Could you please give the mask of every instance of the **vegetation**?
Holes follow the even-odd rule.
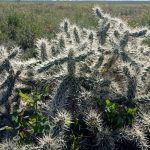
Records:
[[[38,109],[40,101],[45,99],[45,91],[42,92],[42,94],[40,94],[34,91],[29,95],[31,96],[26,95],[20,91],[19,94],[23,103],[24,103],[24,107],[20,108],[20,110],[14,111],[12,115],[12,120],[14,123],[16,127],[17,137],[16,137],[19,143],[30,143],[35,140],[37,140],[36,138],[41,135],[42,135],[47,131],[49,130],[49,122],[48,118],[43,115]]]
[[[2,44],[0,48],[0,141],[0,149],[13,150],[24,150],[28,149],[33,150],[80,150],[89,149],[93,150],[134,149],[149,149],[150,117],[149,73],[149,64],[150,58],[149,47],[143,43],[150,35],[150,31],[148,27],[132,28],[123,21],[107,14],[97,7],[94,7],[94,14],[97,27],[92,28],[85,23],[85,27],[74,25],[68,19],[64,19],[58,27],[58,31],[52,39],[43,38],[39,39],[25,30],[24,35],[20,34],[21,43],[14,47],[9,47]],[[11,34],[10,38],[13,40],[18,37],[18,32],[14,32],[13,29],[20,28],[19,18],[12,16],[9,19],[9,25],[13,27],[9,30]],[[35,49],[35,58],[24,59],[24,53],[32,48]]]
[[[94,29],[98,26],[98,24],[95,18],[91,12],[93,6],[98,5],[102,7],[105,12],[110,13],[114,16],[123,18],[128,22],[130,26],[134,27],[143,26],[150,26],[150,3],[103,3],[105,2],[99,3],[60,3],[20,3],[7,3],[1,2],[0,5],[0,43],[6,43],[6,45],[11,46],[17,44],[26,50],[28,57],[30,52],[32,57],[35,56],[34,50],[34,43],[37,38],[47,37],[49,39],[53,38],[57,33],[59,28],[59,24],[64,18],[68,18],[72,22],[78,24],[82,27],[86,27]],[[149,41],[146,40],[146,43],[149,43]]]
[[[99,101],[100,107],[104,112],[103,120],[105,120],[106,124],[107,125],[114,130],[119,128],[123,128],[121,127],[128,125],[132,126],[135,116],[137,112],[137,108],[134,107],[132,108],[126,106],[115,104],[117,103],[113,103],[109,100],[106,100],[103,106],[103,104],[102,104],[100,100]]]

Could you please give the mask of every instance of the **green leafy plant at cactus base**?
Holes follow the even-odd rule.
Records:
[[[99,99],[98,102],[100,108],[103,112],[103,118],[105,119],[103,119],[106,124],[107,125],[114,130],[121,128],[125,126],[132,126],[133,123],[137,113],[138,109],[135,107],[131,107],[120,105],[119,105],[116,103],[114,103],[107,99],[103,105]]]
[[[20,91],[19,94],[20,97],[22,102],[26,103],[26,107],[24,109],[17,111],[13,113],[12,119],[16,127],[17,133],[16,138],[19,138],[19,142],[24,143],[30,143],[34,140],[36,143],[38,137],[42,136],[45,132],[49,130],[49,122],[48,118],[41,113],[38,109],[38,102],[44,100],[44,93],[40,94],[34,91],[32,92],[30,96],[29,96],[25,94]]]

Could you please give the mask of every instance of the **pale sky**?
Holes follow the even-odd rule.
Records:
[[[91,1],[92,2],[92,1],[150,1],[150,0],[58,0],[58,1]],[[57,1],[57,0],[21,0],[21,1]],[[16,1],[16,0],[11,0],[11,1]],[[7,0],[3,0],[3,1],[7,1]],[[8,0],[8,1],[10,1]],[[1,1],[1,0],[0,0]]]
[[[92,2],[97,1],[141,1],[150,2],[150,0],[20,0],[23,1],[92,1],[90,2],[94,1]],[[15,0],[0,0],[1,1],[17,1]]]
[[[31,1],[92,1],[90,2],[95,1],[150,1],[150,0],[28,0]],[[29,1],[27,0],[20,0],[23,1]]]

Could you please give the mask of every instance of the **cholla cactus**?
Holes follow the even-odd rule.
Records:
[[[8,140],[6,140],[1,143],[0,144],[0,150],[18,150],[19,148],[17,145],[17,143],[13,142],[12,141],[7,139]]]
[[[11,104],[16,101],[17,101],[18,97],[18,94],[16,93],[19,89],[26,90],[27,87],[25,83],[25,79],[23,82],[22,79],[22,78],[27,77],[31,77],[32,75],[30,72],[30,68],[32,68],[32,64],[34,66],[37,62],[37,60],[33,59],[32,59],[28,61],[23,61],[21,54],[21,50],[18,48],[17,47],[9,51],[3,47],[1,45],[0,50],[0,59],[1,57],[0,64],[0,103],[1,111],[0,109],[0,114],[9,114],[11,111]]]
[[[131,133],[135,140],[139,142],[141,147],[147,149],[149,148],[144,137],[146,135],[142,132],[149,132],[149,120],[146,114],[149,114],[150,100],[149,90],[150,85],[149,81],[150,73],[150,68],[149,64],[150,58],[149,47],[142,45],[143,39],[150,35],[150,31],[146,28],[131,29],[126,23],[119,19],[113,18],[109,15],[102,12],[102,10],[98,8],[94,8],[95,13],[99,22],[99,26],[97,30],[82,29],[72,24],[66,19],[60,24],[60,30],[55,39],[49,42],[48,40],[44,39],[38,40],[36,44],[38,55],[37,59],[33,59],[22,62],[21,53],[16,54],[18,50],[7,53],[7,49],[1,48],[0,57],[0,76],[2,77],[0,85],[0,104],[5,106],[5,110],[9,113],[11,101],[18,98],[16,90],[30,90],[33,84],[36,86],[41,87],[45,84],[54,85],[51,95],[51,110],[48,110],[50,115],[56,118],[55,122],[62,117],[64,122],[69,118],[69,124],[81,115],[84,118],[88,128],[95,125],[98,129],[97,132],[93,131],[97,139],[97,145],[107,148],[106,144],[110,141],[109,149],[114,148],[115,141],[123,137],[109,129],[105,129],[105,127],[101,125],[103,122],[97,111],[97,102],[92,98],[94,97],[101,99],[102,103],[107,97],[113,102],[127,106],[137,106],[139,110],[137,117],[137,122],[140,121],[139,128],[133,128]],[[64,128],[60,128],[63,132],[59,133],[65,134]],[[130,139],[131,135],[126,134],[127,139]],[[64,109],[70,113],[60,112]],[[127,133],[127,129],[122,131]],[[59,109],[60,114],[56,113]],[[54,140],[50,138],[50,142]],[[63,125],[66,126],[65,122]],[[90,111],[92,107],[92,112]]]
[[[54,136],[50,134],[48,135],[44,135],[42,139],[41,137],[39,140],[39,147],[40,149],[51,150],[58,150],[63,149],[64,145],[64,142],[62,138],[61,140],[59,136],[59,138],[55,138],[51,137]]]
[[[98,130],[96,131],[101,132],[102,128],[102,124],[101,115],[99,114],[94,110],[89,110],[91,111],[87,112],[85,120],[86,123],[91,130]]]
[[[0,150],[32,150],[39,149],[39,147],[37,147],[34,145],[26,145],[28,144],[24,145],[21,145],[19,144],[15,141],[11,139],[8,139],[4,140],[4,141],[0,143]],[[41,144],[40,149],[42,146]]]

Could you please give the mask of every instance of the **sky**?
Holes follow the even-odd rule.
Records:
[[[93,1],[150,1],[150,0],[90,0]],[[91,1],[89,0],[57,0],[60,1]],[[56,0],[39,0],[42,1],[58,1]],[[21,0],[24,1],[26,0]],[[36,1],[37,0],[35,0],[35,1]]]
[[[91,1],[150,1],[150,0],[91,0]],[[58,1],[88,1],[88,0],[58,0]],[[40,1],[57,1],[57,0],[40,0]],[[21,0],[21,1],[26,1],[26,0]],[[36,1],[36,0],[35,1]],[[90,0],[89,0],[90,1]]]
[[[91,0],[92,1],[150,1],[150,0]],[[34,0],[33,1],[38,1],[91,1],[89,0]],[[27,1],[29,0],[21,0],[22,1]],[[30,0],[28,1],[32,1],[32,0]]]
[[[150,1],[150,0],[91,0],[92,1]],[[91,1],[89,0],[58,0],[59,1]],[[56,0],[37,0],[38,1],[58,1]],[[25,0],[20,0],[23,1],[27,1]],[[35,0],[33,0],[35,1],[37,1]]]
[[[20,0],[23,1],[91,1],[89,0]],[[149,1],[150,3],[150,0],[90,0],[93,1]],[[0,0],[1,1],[17,1],[15,0]]]
[[[150,0],[91,0],[92,1],[150,1]],[[90,1],[90,0],[57,0],[59,1]],[[56,0],[46,0],[47,1],[58,1]],[[45,1],[45,0],[41,0],[41,1]]]

